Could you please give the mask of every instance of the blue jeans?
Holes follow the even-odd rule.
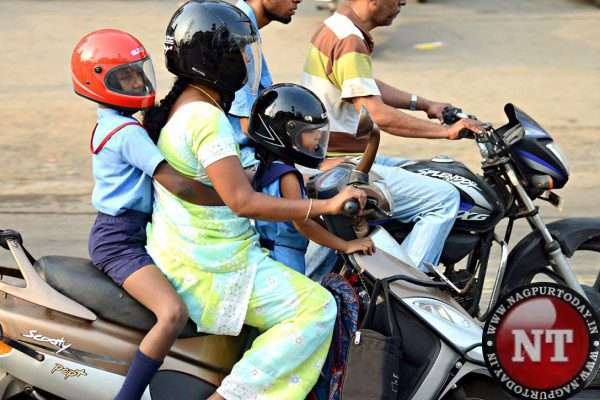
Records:
[[[371,170],[381,176],[392,195],[394,203],[393,218],[405,223],[414,223],[414,227],[401,245],[413,261],[413,265],[426,272],[425,263],[430,263],[437,266],[446,239],[452,227],[459,208],[460,197],[457,189],[451,184],[441,180],[421,175],[401,169],[401,165],[407,162],[406,160],[382,156],[378,156]],[[335,259],[335,253],[331,250],[310,242],[306,253],[306,274],[316,280],[323,276],[332,269]]]

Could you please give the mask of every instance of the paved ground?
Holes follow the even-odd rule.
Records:
[[[503,104],[510,101],[523,108],[551,132],[565,151],[571,163],[572,177],[567,187],[560,192],[567,201],[562,212],[544,207],[544,214],[549,220],[564,216],[600,216],[598,162],[600,150],[600,10],[583,0],[431,0],[426,4],[409,3],[392,27],[375,30],[376,49],[374,66],[377,75],[388,83],[430,98],[452,102],[491,122],[503,123]],[[74,95],[70,86],[69,59],[73,46],[84,33],[102,27],[114,27],[131,31],[143,41],[154,57],[161,95],[169,89],[171,77],[163,66],[161,45],[166,24],[178,2],[173,0],[153,1],[47,1],[3,0],[0,4],[0,30],[2,41],[0,69],[0,227],[21,230],[35,255],[51,253],[82,256],[86,254],[86,235],[93,218],[89,200],[92,185],[88,142],[94,119],[94,106]],[[315,10],[315,2],[305,0],[291,26],[273,25],[263,29],[264,48],[276,81],[297,81],[310,37],[326,14]],[[383,153],[411,158],[425,158],[440,153],[449,154],[478,170],[478,153],[472,143],[397,139],[389,137],[382,142]],[[414,44],[442,41],[444,46],[428,51],[415,50]]]

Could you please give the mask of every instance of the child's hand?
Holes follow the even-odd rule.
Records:
[[[375,252],[375,248],[374,244],[369,237],[365,238],[357,239],[346,242],[346,246],[344,250],[343,249],[344,253],[349,254],[357,252],[364,254],[371,255]]]

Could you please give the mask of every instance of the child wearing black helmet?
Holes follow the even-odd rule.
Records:
[[[295,167],[295,163],[316,169],[325,157],[329,137],[327,113],[321,101],[309,90],[301,86],[293,84],[277,84],[265,90],[256,100],[249,121],[248,135],[256,144],[256,153],[260,163],[253,182],[255,189],[271,196],[293,199],[307,198],[302,175]],[[329,232],[318,223],[309,218],[307,213],[306,219],[289,222],[279,222],[256,220],[255,226],[260,236],[261,245],[270,250],[271,257],[289,266],[300,273],[305,273],[305,255],[309,239],[319,244],[346,253],[361,252],[371,254],[375,247],[369,238],[364,238],[346,241]]]

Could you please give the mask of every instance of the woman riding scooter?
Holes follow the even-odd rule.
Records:
[[[240,164],[232,129],[225,114],[235,93],[247,81],[255,82],[259,66],[257,34],[249,18],[233,5],[215,0],[188,1],[176,11],[167,28],[165,46],[167,69],[179,78],[160,106],[146,114],[145,125],[152,135],[160,134],[158,145],[168,161],[179,171],[215,188],[227,207],[195,206],[166,191],[159,183],[155,183],[155,200],[152,222],[148,230],[148,251],[185,301],[191,318],[202,332],[237,336],[244,324],[256,327],[262,332],[210,399],[304,399],[317,380],[328,350],[336,313],[335,301],[325,289],[284,265],[269,258],[268,253],[260,248],[257,235],[248,218],[283,220],[305,219],[319,215],[341,213],[344,203],[351,198],[357,198],[363,205],[366,199],[363,192],[351,187],[331,200],[285,200],[254,192]]]

